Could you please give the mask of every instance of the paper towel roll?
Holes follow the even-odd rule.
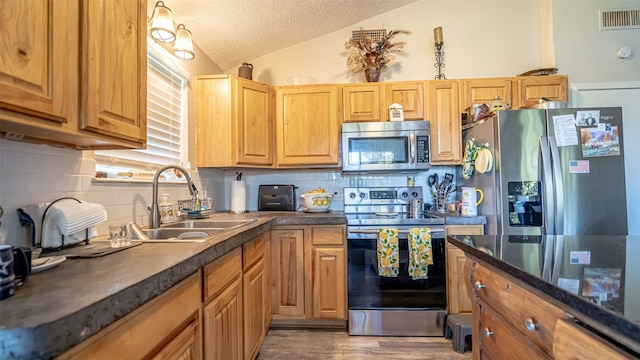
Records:
[[[246,185],[245,181],[239,181],[235,180],[237,181],[232,181],[231,186],[231,212],[235,212],[237,213],[246,211]]]

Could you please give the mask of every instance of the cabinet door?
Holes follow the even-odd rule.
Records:
[[[243,274],[243,305],[244,309],[243,313],[244,323],[244,360],[254,359],[258,352],[266,334],[264,324],[264,296],[265,284],[266,280],[264,276],[264,260],[261,259]]]
[[[383,119],[390,121],[388,107],[395,102],[403,106],[404,120],[425,120],[424,105],[424,82],[399,82],[397,83],[386,83],[384,92],[385,98],[383,105]]]
[[[328,85],[318,85],[316,86],[284,87],[276,88],[276,130],[277,164],[282,167],[318,165],[339,165],[339,137],[341,122],[340,90],[338,86]]]
[[[243,359],[243,327],[242,282],[240,278],[237,278],[219,295],[203,308],[204,334],[204,349],[205,359],[210,360],[239,360]]]
[[[467,107],[473,104],[480,104],[484,103],[490,105],[497,96],[505,103],[512,107],[514,106],[513,100],[512,79],[508,78],[489,78],[487,79],[466,79],[460,80],[461,92],[460,111],[464,112]]]
[[[544,97],[554,101],[568,101],[568,78],[565,74],[561,76],[530,76],[518,78],[519,88],[519,104],[520,108],[527,108],[538,103],[539,103],[540,98]]]
[[[346,264],[345,249],[341,247],[314,247],[313,252],[313,318],[337,319],[346,320]]]
[[[434,80],[428,82],[428,102],[429,116],[431,131],[430,144],[431,154],[431,162],[438,165],[445,164],[460,164],[462,160],[462,144],[461,121],[458,100],[458,83],[454,80]]]
[[[39,0],[22,1],[2,0],[0,6],[3,15],[0,24],[0,86],[0,109],[6,109],[35,116],[57,123],[77,122],[77,81],[77,67],[78,3],[73,1]]]
[[[469,278],[469,273],[465,271],[465,265],[466,257],[463,251],[450,243],[448,241],[445,249],[446,255],[447,302],[448,314],[464,313],[468,313],[472,312],[472,302],[468,292],[466,284]],[[456,225],[454,226],[446,226],[446,235],[480,235],[484,234],[484,225]]]
[[[172,340],[167,344],[157,353],[150,358],[153,360],[192,360],[201,359],[200,340],[200,329],[198,321],[195,321],[191,323],[184,329]]]
[[[286,230],[272,230],[271,235],[272,239],[271,248],[272,274],[271,272],[272,295],[272,310],[274,318],[283,317],[304,318],[305,314],[304,253],[304,231],[300,229]]]
[[[356,84],[352,85],[345,85],[342,87],[343,97],[343,122],[372,121],[383,121],[385,118],[381,106],[381,86],[378,84]]]
[[[145,0],[127,1],[92,0],[81,2],[81,92],[83,96],[83,111],[80,124],[82,129],[142,144],[146,143],[146,86],[147,74],[146,19],[147,9]]]
[[[233,106],[233,110],[237,112],[237,139],[238,143],[237,150],[237,164],[258,165],[272,165],[274,148],[273,143],[274,136],[273,115],[273,99],[271,87],[267,85],[241,79],[238,79],[237,99],[237,105]]]

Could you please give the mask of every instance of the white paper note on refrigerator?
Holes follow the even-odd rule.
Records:
[[[576,127],[576,122],[575,118],[573,114],[568,114],[566,115],[561,115],[553,116],[554,130],[556,141],[558,147],[565,146],[575,146],[579,144]]]

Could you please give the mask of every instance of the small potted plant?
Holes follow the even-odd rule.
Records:
[[[347,67],[350,72],[355,73],[364,70],[366,78],[368,82],[375,82],[379,81],[381,71],[390,66],[395,62],[395,56],[391,53],[402,51],[406,43],[402,41],[392,42],[392,40],[396,35],[401,34],[409,35],[411,31],[401,30],[392,30],[385,34],[379,39],[375,41],[362,30],[358,39],[351,39],[344,44],[349,53],[347,60]]]

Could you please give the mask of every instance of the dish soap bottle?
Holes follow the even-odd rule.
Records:
[[[171,223],[175,221],[174,210],[173,204],[169,200],[170,193],[163,193],[161,199],[161,201],[159,205],[159,209],[161,221],[162,224]]]

